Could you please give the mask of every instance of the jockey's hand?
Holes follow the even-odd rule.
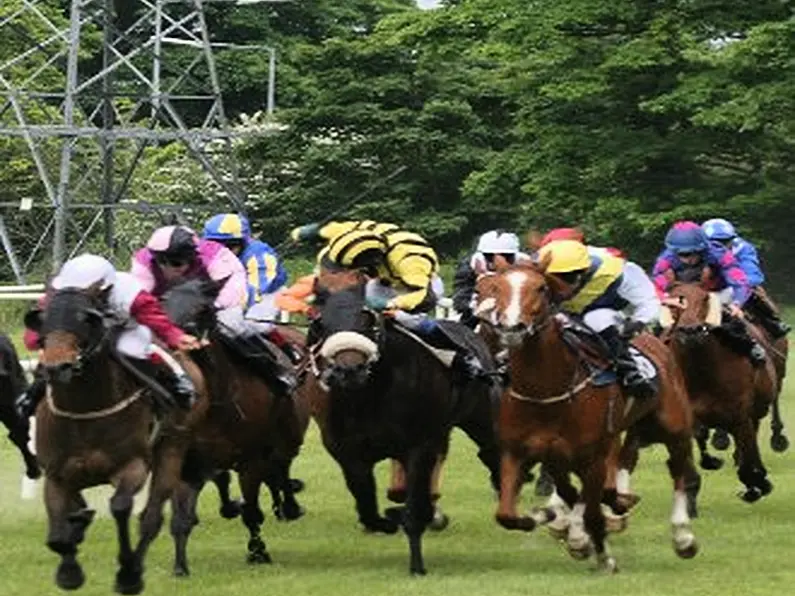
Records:
[[[295,243],[315,237],[318,233],[320,229],[320,225],[316,223],[311,223],[306,225],[300,226],[293,229],[290,234],[291,239]]]
[[[383,297],[379,296],[370,296],[366,298],[366,305],[373,310],[378,311],[383,311],[387,309],[389,304],[389,300]]]
[[[640,321],[630,320],[625,323],[623,330],[623,337],[630,339],[646,330],[646,324]]]
[[[183,334],[180,338],[177,343],[177,349],[181,351],[189,351],[193,350],[200,349],[206,345],[206,341],[201,341],[193,335],[187,334]]]
[[[743,311],[741,306],[736,303],[731,303],[728,307],[729,313],[734,317],[740,319],[744,319],[745,317],[744,311]]]

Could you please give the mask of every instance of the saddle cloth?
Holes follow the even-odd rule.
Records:
[[[574,317],[559,313],[556,317],[561,326],[562,338],[571,351],[580,357],[594,377],[593,384],[598,387],[607,385],[616,382],[617,378],[612,366],[611,358],[603,341],[596,332]],[[629,351],[640,373],[649,380],[656,380],[658,373],[657,368],[651,359],[644,354],[635,346],[631,344]]]

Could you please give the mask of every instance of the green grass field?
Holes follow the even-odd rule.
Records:
[[[643,498],[626,532],[610,539],[621,573],[611,577],[592,572],[593,562],[576,562],[542,530],[531,534],[509,533],[492,521],[496,503],[470,441],[456,432],[445,474],[442,505],[453,521],[445,532],[427,534],[424,544],[428,577],[416,579],[408,576],[408,549],[405,537],[366,535],[358,528],[353,505],[337,466],[323,449],[313,425],[293,474],[307,481],[307,490],[299,497],[308,514],[293,524],[278,523],[268,514],[264,534],[275,564],[252,568],[244,562],[247,533],[239,520],[225,521],[218,516],[215,489],[209,486],[200,501],[201,522],[193,534],[189,553],[193,573],[188,580],[171,577],[173,547],[167,524],[147,559],[146,594],[202,596],[216,594],[243,596],[259,594],[344,596],[417,593],[424,596],[533,594],[579,596],[630,594],[641,596],[701,595],[742,596],[790,593],[795,577],[792,556],[795,545],[795,451],[777,455],[769,450],[769,420],[764,422],[761,440],[764,459],[775,487],[773,494],[752,506],[744,503],[736,496],[739,484],[732,469],[703,473],[701,516],[693,525],[702,550],[694,560],[680,561],[672,551],[670,530],[671,484],[666,472],[664,450],[655,447],[644,451],[633,485]],[[53,579],[58,557],[44,547],[46,524],[40,493],[34,501],[20,501],[21,460],[8,442],[0,442],[0,596],[58,594]],[[108,513],[107,489],[95,489],[87,494],[100,513],[89,531],[80,556],[88,579],[81,593],[88,595],[112,593],[116,553],[115,527]],[[789,383],[783,396],[783,410],[790,429],[795,428],[795,385]],[[385,491],[387,465],[378,468],[379,492]],[[525,505],[536,500],[526,493]],[[269,499],[264,498],[264,509],[269,511]]]

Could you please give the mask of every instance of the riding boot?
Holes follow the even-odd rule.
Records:
[[[433,345],[441,349],[451,350],[456,352],[451,367],[453,374],[464,382],[470,381],[483,376],[485,371],[480,359],[465,346],[453,341],[446,333],[444,333],[432,319],[427,319],[419,328],[425,338]]]
[[[646,378],[639,369],[629,350],[629,343],[622,336],[618,328],[614,326],[610,326],[598,333],[608,349],[617,374],[622,385],[634,396],[640,398],[646,398],[653,397],[656,392],[656,388],[652,380]]]
[[[302,360],[302,355],[282,334],[278,329],[272,329],[267,335],[267,339],[279,348],[288,358],[293,365],[298,365]]]
[[[770,304],[767,300],[754,293],[746,304],[746,309],[758,320],[760,325],[776,340],[788,334],[791,328],[788,324],[781,319],[778,313]]]
[[[35,375],[33,383],[29,386],[27,390],[17,397],[15,401],[15,411],[22,420],[26,420],[34,415],[38,404],[46,394],[47,382],[45,378],[39,374],[39,369],[37,369]]]
[[[734,317],[726,316],[724,322],[719,329],[723,330],[730,345],[740,353],[748,356],[753,366],[758,367],[764,365],[766,358],[766,353],[764,349],[751,335],[745,322]]]
[[[297,388],[297,382],[294,372],[279,359],[273,350],[277,347],[258,334],[240,338],[242,342],[250,346],[243,355],[250,363],[254,372],[260,376],[277,395],[281,397],[289,396]]]
[[[177,370],[163,360],[153,361],[149,359],[142,359],[126,356],[125,358],[143,377],[144,383],[153,381],[162,388],[157,388],[156,393],[160,394],[163,388],[171,395],[178,406],[184,409],[190,409],[196,400],[196,392],[193,383],[188,375],[181,369]],[[165,408],[173,407],[173,403],[160,404]]]

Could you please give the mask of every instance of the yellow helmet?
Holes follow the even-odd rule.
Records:
[[[572,240],[561,240],[551,242],[543,247],[539,251],[539,261],[542,262],[549,257],[550,261],[546,269],[547,272],[563,274],[588,268],[591,263],[587,247],[580,242]]]
[[[359,267],[371,264],[376,265],[382,260],[387,250],[385,241],[381,235],[373,231],[353,229],[332,239],[329,243],[328,258],[339,265],[346,267]]]

